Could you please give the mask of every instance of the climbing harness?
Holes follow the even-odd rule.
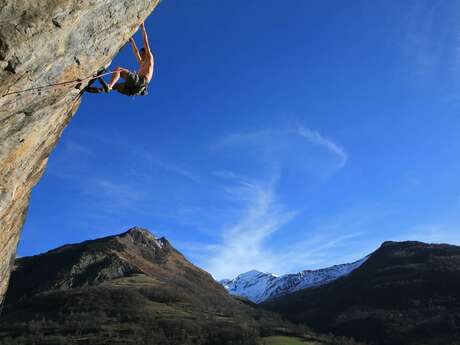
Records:
[[[107,75],[110,75],[117,72],[113,71],[110,71],[112,72],[107,72],[96,76],[92,76],[80,79],[78,79],[56,83],[39,86],[26,89],[17,91],[9,92],[1,96],[1,98],[11,95],[19,94],[23,93],[37,90],[41,91],[42,89],[51,88],[58,86],[75,85],[81,84],[83,81],[88,80],[96,79]]]
[[[148,81],[145,77],[141,77],[142,79],[139,84],[133,87],[129,87],[129,95],[132,96],[143,96],[148,95],[148,86],[149,82]]]

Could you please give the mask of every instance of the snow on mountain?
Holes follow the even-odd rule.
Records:
[[[223,280],[219,282],[228,290],[230,294],[238,296],[244,297],[256,303],[259,303],[266,299],[267,299],[267,288],[272,285],[273,282],[276,281],[277,277],[269,273],[265,273],[254,270],[241,274],[234,279],[230,280]]]
[[[344,276],[349,274],[364,263],[368,257],[367,257],[352,263],[337,265],[322,269],[316,270],[304,270],[295,274],[287,274],[279,277],[272,274],[253,270],[239,275],[233,279],[225,279],[220,281],[220,284],[224,286],[228,291],[232,295],[244,297],[255,303],[260,303],[264,301],[278,296],[288,294],[303,289],[326,284]]]

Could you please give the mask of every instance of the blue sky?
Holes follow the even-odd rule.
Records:
[[[148,97],[129,98],[119,95],[88,95],[51,156],[46,173],[34,191],[18,255],[31,255],[65,244],[117,233],[136,225],[146,227],[159,236],[165,236],[194,263],[210,271],[218,279],[255,269],[281,274],[356,260],[378,247],[382,241],[412,239],[460,244],[460,159],[460,12],[456,1],[370,1],[164,0],[146,23],[157,60],[155,74]],[[112,64],[136,68],[135,59],[127,45]]]

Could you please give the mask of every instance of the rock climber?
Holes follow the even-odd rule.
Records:
[[[102,88],[92,87],[91,84],[84,89],[88,92],[93,93],[109,92],[115,90],[122,94],[130,96],[137,95],[147,95],[147,87],[153,76],[154,68],[154,57],[149,45],[148,38],[144,23],[141,24],[141,29],[143,37],[144,48],[139,51],[133,38],[129,40],[139,65],[139,68],[137,72],[131,71],[122,67],[117,67],[112,74],[112,78],[108,84],[100,77],[98,79],[102,86]],[[121,83],[118,83],[120,77],[125,81]]]

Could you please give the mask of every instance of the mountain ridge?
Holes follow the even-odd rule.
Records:
[[[19,296],[28,296],[52,289],[66,289],[100,284],[105,281],[135,274],[143,274],[155,277],[159,276],[166,277],[185,269],[205,275],[210,281],[214,282],[208,273],[188,262],[183,255],[170,245],[169,241],[164,238],[157,238],[147,230],[139,227],[133,227],[127,231],[116,235],[89,240],[75,244],[67,244],[34,256],[18,258],[12,275],[15,280],[15,287],[8,290],[8,303],[16,301]],[[42,281],[41,285],[37,285],[36,281]]]
[[[405,241],[401,242],[387,241],[371,254],[366,262],[347,276],[324,285],[294,292],[262,303],[260,307],[280,313],[292,321],[306,323],[318,332],[331,332],[338,335],[351,336],[358,340],[380,345],[419,345],[458,344],[452,339],[460,339],[460,246],[445,244],[437,244],[414,241]]]
[[[368,256],[351,263],[341,264],[315,270],[303,270],[297,273],[287,274],[277,276],[271,273],[267,273],[253,270],[243,273],[232,279],[224,279],[219,281],[232,295],[244,297],[255,303],[259,303],[304,289],[329,283],[351,273],[355,269],[362,265],[367,260]]]

